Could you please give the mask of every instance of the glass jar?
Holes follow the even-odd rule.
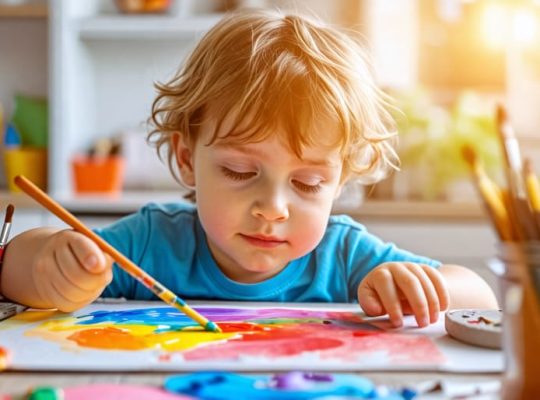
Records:
[[[540,242],[512,243],[507,242],[500,245],[497,259],[493,261],[491,268],[498,276],[503,312],[503,346],[505,358],[505,367],[502,398],[506,400],[523,399],[540,399]]]

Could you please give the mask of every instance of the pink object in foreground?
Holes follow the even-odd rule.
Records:
[[[140,385],[116,384],[93,384],[81,386],[64,388],[64,400],[93,400],[97,399],[104,400],[117,400],[126,399],[149,400],[190,400],[193,398],[181,395],[172,394],[160,388]]]

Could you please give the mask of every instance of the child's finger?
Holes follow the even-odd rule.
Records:
[[[98,274],[94,273],[89,273],[77,264],[65,265],[63,266],[56,262],[50,272],[50,277],[55,283],[55,289],[71,302],[78,303],[84,302],[95,297],[94,293],[97,291],[101,292],[106,285],[112,280],[112,271],[110,268],[105,270]],[[68,255],[68,259],[74,260],[73,256],[69,256],[70,250],[66,252],[58,252],[61,254]],[[71,280],[67,275],[72,276]]]
[[[41,289],[40,292],[45,300],[61,311],[70,311],[70,306],[73,304],[65,297],[64,297],[60,291],[56,289],[53,279],[48,279],[44,280],[40,286]]]
[[[72,232],[69,238],[69,245],[74,255],[81,265],[88,271],[92,273],[100,273],[107,265],[104,254],[94,242],[88,238],[78,233]]]
[[[90,272],[85,269],[79,262],[73,251],[71,246],[55,250],[54,255],[57,267],[67,281],[76,288],[83,291],[92,291],[98,286],[102,287],[107,283],[105,271],[101,271],[101,273]]]
[[[50,293],[50,298],[53,304],[55,304],[58,310],[64,312],[71,312],[81,308],[88,304],[96,298],[97,298],[97,294],[96,296],[91,295],[86,298],[79,301],[74,301],[67,298],[62,291],[57,288],[54,282],[51,279],[51,285],[52,289]]]
[[[63,276],[61,272],[54,264],[53,260],[49,260],[48,265],[52,266],[46,270],[47,275],[49,279],[40,279],[41,274],[34,274],[34,284],[41,298],[48,304],[52,304],[61,311],[72,311],[78,309],[96,299],[103,290],[103,286],[97,287],[91,291],[83,291],[73,285]],[[104,274],[109,273],[106,270]]]
[[[426,297],[422,285],[416,275],[409,270],[404,264],[397,264],[400,266],[393,269],[394,277],[396,283],[405,296],[413,311],[418,326],[423,327],[429,325],[429,311]]]
[[[434,323],[438,320],[440,309],[440,304],[437,292],[435,288],[428,275],[420,265],[412,263],[405,264],[409,270],[416,276],[422,286],[427,302],[429,313],[429,319],[430,323]]]
[[[66,278],[65,274],[59,268],[55,268],[51,274],[51,278],[54,282],[54,287],[62,296],[72,303],[77,303],[86,302],[90,299],[93,300],[96,296],[93,294],[99,291],[100,293],[110,280],[112,274],[109,270],[104,271],[100,274],[91,274],[88,272],[84,272],[88,277],[87,289],[82,289],[78,286],[76,286]],[[80,270],[83,268],[76,267]]]
[[[50,299],[49,292],[53,291],[49,279],[43,279],[44,274],[48,274],[46,268],[45,270],[46,265],[45,260],[41,260],[41,262],[36,264],[36,268],[34,272],[31,276],[32,281],[35,288],[42,302],[49,303],[53,300]]]
[[[95,282],[85,282],[85,286],[89,286],[88,289],[82,288],[67,278],[67,276],[60,265],[55,263],[49,272],[48,276],[53,285],[54,290],[60,293],[63,298],[70,302],[80,302],[87,299],[96,286]],[[77,265],[73,265],[72,268],[66,268],[69,269],[81,269],[81,267]],[[90,286],[92,283],[95,285]],[[94,276],[90,277],[94,279]]]
[[[377,316],[384,315],[386,312],[383,307],[378,295],[374,290],[366,285],[360,285],[358,292],[358,300],[361,307],[364,312],[369,316]]]
[[[392,323],[396,327],[401,327],[403,323],[403,314],[397,291],[392,274],[388,269],[381,269],[378,273],[378,279],[374,279],[372,284],[378,295],[383,307],[388,315]]]
[[[443,311],[448,309],[450,301],[450,298],[448,290],[443,277],[439,271],[432,267],[427,266],[423,266],[424,270],[433,284],[438,296],[440,304],[440,310]]]

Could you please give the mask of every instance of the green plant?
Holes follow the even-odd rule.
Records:
[[[418,90],[413,92],[393,94],[400,112],[396,112],[394,116],[397,122],[400,136],[400,145],[398,149],[401,158],[403,170],[418,169],[424,174],[425,184],[419,191],[425,199],[432,199],[444,196],[445,190],[451,183],[468,177],[470,173],[467,165],[461,155],[461,148],[466,144],[474,148],[488,173],[495,175],[501,170],[502,161],[500,147],[496,131],[495,110],[493,102],[487,101],[473,92],[465,92],[460,95],[451,107],[445,108],[433,103],[425,91]]]

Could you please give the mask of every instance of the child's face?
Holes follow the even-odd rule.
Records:
[[[191,150],[179,141],[176,145],[177,155],[182,177],[187,185],[195,186],[198,213],[208,238],[208,245],[217,263],[226,275],[236,281],[248,283],[267,279],[282,270],[291,260],[301,257],[315,248],[324,234],[333,201],[339,193],[341,186],[342,159],[338,149],[322,145],[305,148],[301,160],[279,139],[283,137],[280,132],[261,142],[240,145],[218,140],[209,146],[205,145],[210,137],[210,124],[203,123],[198,141]],[[330,139],[338,134],[333,124],[320,124],[318,137]]]

